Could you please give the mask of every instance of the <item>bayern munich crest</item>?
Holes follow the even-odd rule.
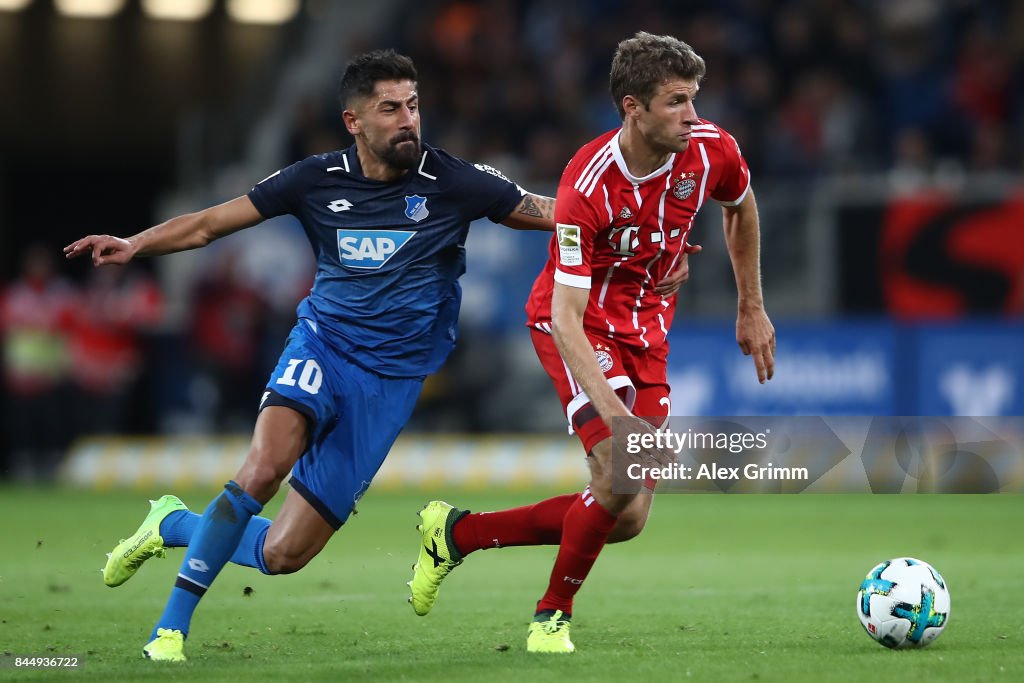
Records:
[[[673,196],[679,200],[684,200],[690,197],[696,187],[696,182],[691,178],[680,178],[674,185],[672,190]]]
[[[608,350],[608,348],[600,344],[595,347],[595,355],[602,373],[606,373],[611,370],[614,365],[614,361]]]

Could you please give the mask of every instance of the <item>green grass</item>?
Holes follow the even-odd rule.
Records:
[[[183,551],[149,562],[133,580],[117,590],[104,587],[99,571],[112,544],[133,530],[148,508],[143,494],[0,488],[0,650],[18,654],[84,655],[85,667],[77,671],[16,671],[0,667],[0,680],[224,680],[521,680],[868,681],[1024,681],[1024,561],[1019,532],[1024,496],[867,496],[845,495],[754,496],[666,495],[658,498],[649,528],[636,540],[606,549],[577,600],[573,636],[579,651],[573,657],[536,657],[524,653],[526,626],[552,565],[554,548],[493,549],[474,555],[446,581],[438,607],[428,618],[415,618],[404,597],[417,542],[414,513],[430,495],[371,494],[360,504],[360,512],[309,567],[292,576],[269,577],[229,564],[207,596],[194,619],[186,665],[161,665],[143,660],[140,653],[173,581]],[[948,629],[932,647],[919,651],[888,651],[864,635],[853,608],[860,579],[878,561],[901,554],[933,562],[951,586],[953,610]],[[543,493],[450,494],[451,502],[476,509],[492,509],[529,502]],[[194,492],[183,497],[192,507],[202,509],[211,492]]]

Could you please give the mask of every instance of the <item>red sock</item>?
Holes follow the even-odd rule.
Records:
[[[569,508],[563,521],[563,534],[547,591],[537,606],[537,612],[548,610],[561,610],[568,615],[572,612],[573,599],[592,567],[616,523],[617,516],[611,514],[597,502],[588,486]]]
[[[501,511],[469,514],[460,519],[452,528],[453,537],[456,547],[463,556],[480,549],[536,545],[554,545],[559,543],[562,535],[562,521],[571,504],[578,498],[579,494],[569,494],[537,502],[536,504]]]

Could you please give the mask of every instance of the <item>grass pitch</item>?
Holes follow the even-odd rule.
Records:
[[[132,581],[115,590],[103,586],[99,570],[114,542],[133,531],[148,509],[144,494],[2,488],[0,494],[0,680],[207,681],[284,680],[519,680],[868,681],[1024,681],[1024,555],[1019,532],[1024,496],[662,495],[642,537],[606,549],[576,601],[573,636],[579,652],[567,657],[528,656],[524,650],[527,622],[546,584],[555,548],[516,548],[478,552],[448,578],[433,614],[418,619],[406,602],[406,585],[417,550],[416,512],[430,494],[370,494],[330,546],[303,571],[291,576],[269,577],[229,564],[200,606],[185,650],[191,660],[181,666],[145,662],[140,651],[169,591],[184,552],[174,549],[167,560],[151,560]],[[888,651],[864,635],[853,608],[862,576],[882,559],[912,555],[934,564],[948,581],[952,598],[951,623],[936,643],[922,651]],[[446,492],[449,502],[479,511],[527,503],[547,494],[539,491],[488,495]],[[12,655],[77,655],[85,661],[80,670],[13,670]],[[202,510],[212,492],[178,493],[193,509]]]

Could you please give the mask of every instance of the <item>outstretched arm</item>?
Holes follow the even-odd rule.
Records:
[[[554,232],[554,214],[555,202],[554,198],[527,193],[520,203],[501,223],[509,228],[524,230],[538,230]]]
[[[773,377],[776,340],[774,328],[765,311],[760,276],[760,252],[759,218],[752,189],[738,206],[723,206],[723,229],[736,281],[738,297],[738,313],[736,327],[737,341],[744,355],[752,355],[756,368],[759,382],[763,383]]]
[[[197,212],[178,216],[130,237],[122,238],[106,235],[90,235],[74,242],[64,248],[65,258],[74,258],[90,252],[94,265],[113,264],[124,264],[137,256],[144,257],[172,253],[202,247],[219,238],[261,222],[263,218],[247,196],[241,196],[222,204]]]

